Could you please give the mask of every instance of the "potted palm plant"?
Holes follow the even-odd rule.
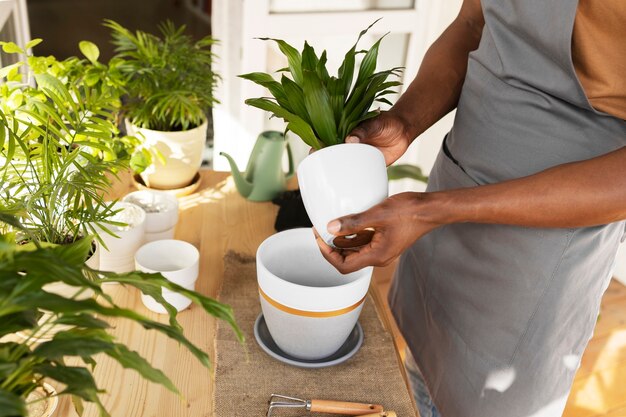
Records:
[[[135,369],[144,377],[177,392],[165,375],[152,367],[139,355],[116,341],[107,331],[106,317],[120,317],[136,322],[145,328],[159,331],[183,344],[207,367],[208,356],[185,338],[176,319],[176,309],[162,298],[162,287],[185,296],[210,314],[229,322],[241,336],[234,322],[231,309],[211,299],[172,283],[159,274],[132,273],[120,274],[98,271],[94,263],[93,234],[107,228],[115,211],[112,204],[101,197],[110,185],[107,175],[127,167],[132,159],[131,152],[121,152],[127,144],[118,141],[114,119],[114,95],[106,99],[95,93],[98,88],[109,89],[101,82],[107,78],[88,79],[90,64],[73,62],[65,66],[54,58],[29,56],[27,61],[0,69],[0,77],[5,80],[0,89],[0,208],[10,207],[19,220],[0,209],[0,273],[2,283],[0,293],[0,416],[27,416],[26,403],[38,387],[43,387],[39,396],[42,400],[55,395],[44,384],[45,379],[57,381],[66,387],[58,395],[73,395],[80,410],[80,400],[95,402],[104,416],[108,416],[98,398],[98,389],[91,374],[97,353],[106,354],[125,367]],[[153,321],[136,312],[119,307],[101,288],[106,283],[119,283],[136,288],[164,306],[170,317],[169,324]],[[65,357],[81,358],[87,366],[68,366]],[[6,43],[1,45],[6,52],[24,52],[18,45]],[[21,65],[27,68],[25,79],[18,71]],[[83,44],[82,49],[93,56],[94,50]]]
[[[241,340],[242,336],[234,321],[231,309],[211,299],[172,283],[160,275],[135,272],[120,274],[97,271],[86,265],[84,261],[91,248],[91,238],[86,238],[64,245],[48,245],[38,241],[28,228],[22,226],[14,215],[23,216],[27,212],[23,210],[8,211],[0,206],[0,275],[3,281],[0,290],[0,417],[50,417],[54,411],[57,395],[71,395],[75,406],[80,415],[83,401],[96,403],[101,416],[109,416],[97,395],[103,391],[97,386],[92,374],[99,355],[104,354],[124,367],[137,371],[143,378],[162,385],[174,393],[180,393],[165,373],[153,367],[140,355],[115,339],[108,331],[107,318],[120,318],[130,320],[147,329],[157,331],[181,343],[205,366],[209,366],[209,357],[183,335],[182,328],[176,319],[176,309],[167,303],[161,295],[161,286],[185,296],[208,313],[230,323]],[[102,291],[102,284],[119,283],[136,288],[154,298],[165,307],[169,316],[169,323],[156,322],[136,312],[117,305],[113,299]],[[47,291],[47,287],[59,281],[81,290],[73,296],[63,296]],[[47,332],[49,328],[60,325],[64,327],[49,340],[39,344],[37,336]],[[98,299],[78,297],[79,292],[87,289],[98,295]],[[21,245],[16,243],[15,233],[29,236],[29,243]],[[22,339],[14,337],[14,332],[26,331],[30,336]],[[39,320],[41,308],[49,312],[45,321]],[[63,386],[58,393],[48,382]]]
[[[130,131],[144,137],[147,144],[154,147],[161,155],[140,175],[146,186],[158,189],[176,189],[185,187],[193,182],[201,165],[207,131],[207,113],[216,100],[212,95],[218,76],[211,71],[212,58],[211,47],[215,40],[208,36],[195,42],[184,33],[185,26],[176,28],[170,21],[160,26],[161,37],[141,31],[132,32],[113,21],[107,20],[105,24],[111,31],[117,54],[114,59],[122,63],[119,68],[124,75],[127,98],[124,109]]]
[[[367,231],[354,236],[336,237],[327,232],[326,227],[330,220],[348,214],[365,210],[383,200],[388,194],[386,167],[382,153],[372,146],[361,144],[344,144],[345,137],[361,122],[377,116],[378,111],[371,108],[376,101],[390,104],[384,96],[394,93],[393,88],[401,84],[397,81],[388,81],[389,77],[400,76],[401,67],[376,72],[378,52],[382,38],[378,39],[368,51],[357,51],[357,45],[362,36],[371,28],[373,24],[360,33],[356,43],[346,54],[336,76],[330,76],[326,68],[327,55],[325,50],[318,57],[314,49],[306,41],[301,52],[282,40],[263,38],[275,42],[288,61],[288,67],[278,71],[283,73],[279,81],[266,73],[252,73],[239,76],[268,88],[272,98],[253,98],[246,100],[247,104],[269,112],[286,122],[286,130],[293,132],[316,151],[302,161],[297,170],[299,183],[305,208],[314,226],[327,243],[339,247],[354,247],[366,243],[370,235]],[[363,55],[360,65],[356,66],[356,56]]]

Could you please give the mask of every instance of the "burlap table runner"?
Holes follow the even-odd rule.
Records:
[[[364,330],[365,340],[359,352],[347,362],[333,367],[318,369],[302,369],[284,364],[268,356],[256,343],[253,332],[253,325],[260,311],[257,286],[255,260],[250,257],[246,257],[230,252],[225,258],[224,282],[220,299],[234,308],[236,318],[246,337],[245,347],[239,344],[230,328],[222,322],[218,324],[216,351],[215,415],[219,417],[265,417],[268,397],[273,393],[308,399],[327,399],[382,404],[386,410],[394,410],[399,417],[412,417],[416,416],[398,361],[391,335],[384,329],[369,295],[359,320]],[[304,411],[282,410],[276,415],[286,417],[307,415]]]

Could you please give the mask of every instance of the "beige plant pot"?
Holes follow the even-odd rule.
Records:
[[[30,393],[26,399],[27,403],[34,402],[28,406],[28,417],[52,417],[58,405],[58,397],[56,396],[57,392],[51,385],[44,383],[42,387],[37,389]]]
[[[169,132],[140,128],[127,121],[126,124],[128,132],[143,138],[147,147],[155,149],[162,155],[163,161],[155,157],[152,164],[140,175],[147,187],[157,189],[178,189],[191,184],[202,163],[202,158],[206,140],[208,122],[205,121],[202,125],[190,130]]]

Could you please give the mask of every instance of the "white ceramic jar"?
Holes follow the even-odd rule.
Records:
[[[199,251],[190,243],[178,240],[171,240],[167,239],[150,242],[142,246],[135,255],[136,268],[141,271],[151,273],[160,273],[168,280],[190,290],[195,290],[195,284],[198,277],[199,267]],[[186,309],[191,303],[191,299],[172,291],[162,288],[162,297],[179,311]],[[166,315],[167,310],[151,296],[141,294],[142,302],[149,310]]]
[[[336,352],[343,344],[355,326],[367,294],[371,278],[373,268],[369,267],[347,275],[342,275],[324,259],[320,252],[311,228],[287,230],[271,236],[260,245],[257,252],[257,274],[262,311],[270,333],[278,346],[286,353],[299,359],[314,360],[325,358]]]
[[[388,182],[387,171],[384,156],[377,148],[364,144],[338,144],[321,149],[306,157],[300,164],[297,170],[299,184],[304,205],[313,225],[325,242],[332,246],[340,246],[333,235],[327,231],[327,224],[332,220],[347,215],[362,212],[383,201],[388,195]],[[344,247],[356,246],[348,243]]]
[[[134,255],[144,242],[146,222],[146,215],[143,209],[133,204],[126,202],[117,202],[114,206],[114,210],[121,210],[117,213],[110,220],[126,224],[125,226],[107,226],[116,236],[112,236],[102,230],[99,235],[107,247],[100,247],[100,270],[120,273],[129,272],[134,270]]]
[[[176,225],[178,220],[178,201],[175,196],[165,192],[148,190],[143,190],[130,193],[123,198],[122,201],[134,204],[142,208],[146,212],[145,243],[157,240],[168,239],[173,239]]]

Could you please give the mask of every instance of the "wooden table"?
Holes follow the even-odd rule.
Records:
[[[214,415],[213,400],[214,372],[204,367],[185,349],[172,340],[127,321],[111,319],[112,333],[132,349],[137,351],[156,367],[164,371],[184,395],[182,399],[160,386],[144,380],[134,371],[125,370],[107,357],[99,356],[95,376],[100,387],[107,391],[101,395],[102,402],[113,417],[209,417]],[[202,184],[195,194],[180,198],[180,217],[176,232],[176,238],[192,243],[199,249],[201,255],[200,274],[195,288],[200,292],[211,297],[216,297],[221,286],[223,274],[223,256],[230,250],[252,255],[263,240],[274,232],[273,228],[277,207],[270,203],[250,203],[237,193],[232,177],[225,173],[202,171]],[[177,315],[185,331],[186,337],[215,358],[215,320],[196,306]],[[152,313],[142,305],[138,291],[111,284],[106,291],[120,304],[135,310],[153,319],[165,321],[164,316]],[[121,181],[113,186],[112,196],[120,197],[134,189],[129,176],[123,176]],[[77,416],[68,397],[63,397],[59,403],[58,416],[69,417]],[[89,404],[85,410],[84,417],[94,417],[98,415],[96,408]],[[373,292],[379,311],[384,311],[384,304],[378,292]]]

